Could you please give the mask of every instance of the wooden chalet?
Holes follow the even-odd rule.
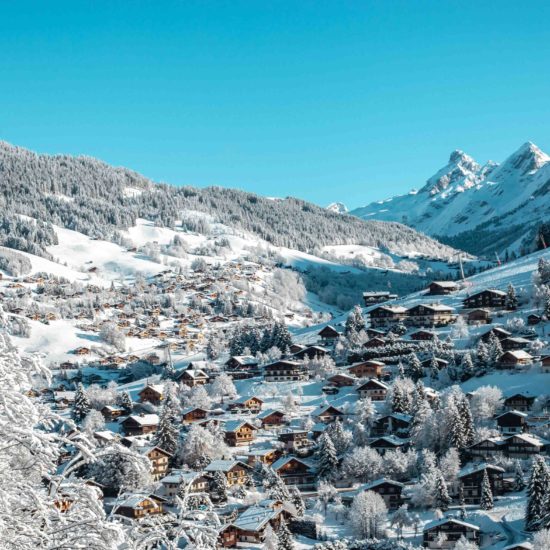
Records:
[[[328,325],[322,328],[318,333],[318,335],[324,343],[328,344],[332,344],[336,342],[336,340],[340,337],[340,333],[331,325]]]
[[[511,458],[528,458],[538,454],[544,453],[548,451],[550,443],[547,441],[534,435],[526,433],[518,433],[507,437],[504,441],[504,451],[506,455]]]
[[[272,464],[272,468],[282,479],[286,485],[293,486],[303,490],[315,489],[316,485],[316,472],[313,466],[306,460],[293,456],[287,456],[280,458]]]
[[[176,377],[176,381],[184,384],[190,387],[194,387],[200,385],[205,385],[209,381],[209,377],[207,373],[200,369],[188,368],[184,370],[179,372]]]
[[[148,495],[136,494],[128,497],[115,507],[114,513],[117,515],[121,515],[133,519],[141,519],[148,516],[163,514],[164,510],[165,499],[156,495]]]
[[[157,414],[145,414],[141,415],[131,415],[122,420],[121,424],[126,435],[132,436],[135,435],[142,435],[156,432],[159,422],[159,418]]]
[[[389,388],[387,385],[377,379],[370,379],[359,387],[356,391],[358,392],[360,399],[368,397],[373,401],[385,401]]]
[[[168,471],[169,460],[171,456],[171,454],[157,446],[150,445],[152,446],[133,446],[132,448],[138,453],[148,458],[151,464],[151,473],[153,480],[157,481],[166,475]]]
[[[504,398],[503,402],[503,406],[505,410],[510,411],[517,411],[526,412],[530,411],[533,405],[535,400],[535,396],[525,392],[523,393],[515,393],[508,396]]]
[[[363,485],[362,485],[357,489],[348,493],[347,492],[342,494],[342,502],[346,505],[351,505],[355,497],[359,494],[366,491],[371,491],[376,493],[382,497],[388,510],[395,510],[400,507],[403,503],[402,493],[404,486],[402,483],[385,478],[382,478]]]
[[[410,339],[414,341],[431,341],[438,340],[438,336],[436,332],[431,331],[423,329],[420,329],[410,334]]]
[[[154,405],[160,405],[164,398],[164,389],[162,385],[154,384],[156,385],[151,385],[147,384],[138,394],[141,402],[148,402]]]
[[[125,414],[125,410],[122,408],[109,405],[105,405],[100,411],[104,418],[107,422],[111,422],[117,419]]]
[[[393,413],[382,416],[375,421],[372,428],[372,434],[376,436],[393,435],[401,436],[405,437],[408,436],[409,431],[412,421],[412,417],[413,416],[401,413]]]
[[[465,309],[482,308],[488,308],[501,309],[505,307],[506,297],[506,292],[495,289],[486,289],[466,297],[463,301],[463,306]]]
[[[483,325],[492,323],[492,318],[490,310],[485,308],[476,308],[469,311],[466,316],[468,324],[473,325]]]
[[[421,364],[424,370],[427,371],[431,369],[434,359],[437,366],[438,370],[440,370],[444,369],[448,367],[449,362],[441,358],[435,357],[424,360]]]
[[[521,433],[528,431],[527,414],[528,413],[512,410],[503,413],[496,417],[497,426],[502,434],[509,435],[516,433]]]
[[[218,471],[222,472],[225,476],[230,487],[236,485],[244,485],[248,480],[248,476],[250,469],[245,463],[237,460],[213,460],[205,469],[205,473],[213,474]]]
[[[264,375],[264,381],[268,382],[291,381],[299,381],[308,379],[308,373],[306,368],[300,361],[280,360],[263,367]]]
[[[376,438],[369,443],[370,447],[375,449],[379,454],[384,455],[387,451],[400,449],[404,451],[408,449],[409,445],[408,439],[403,439],[393,435],[388,436],[384,435]]]
[[[258,369],[259,363],[257,359],[253,356],[231,356],[225,364],[226,369],[230,370],[253,371]]]
[[[369,315],[371,327],[377,328],[382,327],[390,327],[396,324],[403,323],[407,316],[407,310],[404,306],[390,305],[383,306],[379,306],[370,311]]]
[[[501,467],[485,463],[474,465],[468,465],[459,472],[458,477],[458,481],[462,489],[465,504],[479,504],[481,500],[481,488],[485,472],[486,472],[490,483],[493,496],[499,496],[503,494],[504,490],[504,482],[503,478],[505,470]]]
[[[386,301],[395,299],[398,297],[397,294],[393,294],[388,291],[368,291],[363,293],[363,298],[365,306],[367,307],[371,306],[375,304],[386,302]]]
[[[501,340],[501,344],[504,351],[515,350],[523,350],[527,348],[527,347],[531,345],[531,341],[521,337],[509,337]]]
[[[512,336],[512,333],[506,330],[501,327],[497,326],[498,327],[493,327],[489,330],[483,334],[480,337],[483,342],[488,343],[492,337],[492,335],[496,336],[500,340],[507,338]]]
[[[207,493],[209,488],[209,480],[204,476],[197,472],[185,470],[172,470],[171,472],[160,480],[163,488],[163,495],[172,500],[177,496],[181,489],[185,488],[188,493],[196,494],[199,493]]]
[[[226,443],[231,446],[238,446],[249,445],[254,439],[254,432],[258,429],[249,422],[238,420],[225,422],[223,429]]]
[[[366,341],[363,345],[363,347],[368,349],[380,347],[381,347],[387,344],[386,343],[385,339],[377,336],[375,336]]]
[[[84,347],[78,347],[72,352],[76,355],[80,356],[89,355],[91,352],[90,348]]]
[[[425,524],[423,531],[423,547],[436,550],[445,550],[454,548],[457,541],[463,537],[468,541],[479,545],[480,541],[480,528],[473,524],[454,518],[449,518],[445,517]]]
[[[207,410],[199,407],[189,407],[182,410],[182,424],[188,424],[201,421],[207,418],[208,412]]]
[[[308,434],[306,430],[290,429],[285,429],[278,433],[278,440],[283,443],[284,450],[288,452],[298,452],[310,447],[311,443],[308,437]]]
[[[406,321],[409,325],[421,327],[445,326],[453,322],[456,318],[453,307],[451,307],[440,304],[419,304],[412,307],[407,310],[407,317]]]
[[[522,350],[505,351],[500,357],[498,361],[498,366],[501,368],[516,368],[526,366],[532,364],[534,358],[528,353]]]
[[[327,424],[334,422],[338,419],[340,420],[344,417],[344,413],[339,409],[332,405],[325,405],[317,408],[311,413],[314,418],[319,422]]]
[[[228,407],[230,411],[244,411],[252,413],[257,414],[261,411],[262,407],[264,401],[256,396],[242,396],[229,403]]]
[[[429,284],[428,290],[428,294],[433,295],[447,295],[451,294],[459,289],[458,283],[451,281],[434,281]]]
[[[350,387],[354,385],[357,380],[355,377],[348,375],[344,373],[337,373],[326,379],[328,384],[337,388],[344,387]]]
[[[383,362],[375,360],[369,360],[367,361],[360,362],[352,365],[347,368],[348,373],[352,374],[358,378],[381,378],[384,373],[384,369],[385,365]]]
[[[302,360],[306,358],[311,359],[319,358],[325,356],[329,353],[327,349],[321,346],[312,345],[314,346],[309,346],[301,350],[294,354],[293,353],[293,358],[298,360]]]
[[[257,464],[261,464],[270,465],[278,459],[281,454],[279,450],[271,448],[265,449],[257,449],[246,452],[247,462],[248,466],[254,466]]]
[[[268,410],[261,412],[257,417],[260,421],[263,429],[275,429],[285,425],[286,423],[286,416],[284,412],[280,410],[272,409],[268,409]]]

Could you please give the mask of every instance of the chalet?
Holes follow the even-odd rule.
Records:
[[[258,360],[254,356],[250,356],[233,356],[225,363],[225,367],[229,370],[244,370],[248,371],[257,369],[259,364]]]
[[[438,340],[438,336],[436,332],[431,331],[423,329],[419,329],[410,335],[410,339],[414,341],[431,341]]]
[[[278,434],[278,440],[283,443],[283,447],[285,451],[298,452],[311,446],[311,442],[308,438],[308,434],[306,430],[285,429]]]
[[[463,306],[465,309],[482,308],[496,308],[500,309],[505,307],[506,297],[506,292],[494,289],[486,289],[466,297],[463,301]]]
[[[386,345],[386,341],[382,338],[377,336],[371,338],[363,344],[363,347],[368,349],[371,348],[382,347],[382,346]]]
[[[344,417],[344,413],[339,409],[331,405],[325,405],[317,408],[311,413],[314,418],[319,422],[327,424],[331,423],[335,421]]]
[[[148,495],[136,494],[128,497],[119,504],[115,506],[115,514],[120,515],[134,519],[140,519],[149,516],[163,514],[164,512],[163,506],[166,501],[167,500],[156,495]]]
[[[425,327],[428,326],[445,326],[454,321],[456,317],[454,313],[454,308],[440,304],[419,304],[408,309],[406,322],[413,326]]]
[[[409,439],[403,439],[393,435],[385,436],[378,437],[371,441],[369,445],[370,447],[375,449],[379,454],[384,455],[387,451],[400,449],[404,451],[408,449],[409,443]]]
[[[488,343],[492,337],[491,335],[495,336],[500,340],[507,338],[512,336],[512,333],[506,330],[501,327],[493,327],[488,331],[481,335],[481,340]]]
[[[308,347],[301,344],[295,343],[294,343],[290,345],[289,350],[291,354],[294,354],[305,349]]]
[[[534,314],[529,314],[527,318],[527,324],[531,326],[536,325],[538,325],[541,321],[542,319],[540,315]]]
[[[96,440],[100,446],[105,446],[110,445],[118,441],[119,436],[113,432],[109,430],[101,430],[99,431],[95,431],[93,435]]]
[[[84,355],[88,355],[92,352],[91,351],[89,348],[85,347],[80,347],[78,348],[77,348],[72,352],[76,355],[82,356]]]
[[[205,468],[205,472],[212,474],[218,471],[222,472],[225,476],[230,487],[236,485],[244,485],[248,480],[249,467],[241,461],[233,460],[214,460]]]
[[[516,411],[527,412],[531,409],[533,405],[535,400],[535,396],[530,394],[527,392],[520,393],[515,393],[508,396],[504,398],[503,404],[505,411]]]
[[[503,495],[504,485],[503,476],[505,470],[501,467],[485,463],[474,465],[468,465],[459,472],[458,477],[458,481],[462,489],[465,504],[479,504],[481,500],[481,489],[484,476],[486,471],[490,483],[493,496]]]
[[[492,457],[498,453],[503,453],[505,450],[505,443],[503,437],[491,437],[477,442],[468,448],[468,454],[473,457],[486,458]]]
[[[234,411],[245,411],[251,413],[258,414],[261,410],[263,404],[263,400],[255,396],[242,396],[237,399],[231,402],[228,406],[229,410]]]
[[[408,436],[413,416],[401,413],[392,413],[381,417],[374,422],[372,429],[373,435],[380,436],[387,435]]]
[[[150,445],[152,446],[132,446],[132,449],[143,456],[146,456],[149,460],[151,464],[151,473],[153,480],[157,481],[166,475],[168,471],[169,460],[171,456],[170,453],[159,447]]]
[[[299,351],[292,356],[298,360],[302,360],[306,358],[311,359],[318,357],[324,357],[329,353],[327,349],[323,347],[314,345],[315,346],[309,346]]]
[[[117,419],[121,416],[125,414],[125,410],[123,408],[107,405],[101,409],[101,413],[107,422],[111,422]]]
[[[546,355],[541,357],[541,369],[543,373],[550,373],[550,355]]]
[[[448,367],[449,362],[443,359],[436,357],[432,357],[421,362],[422,366],[425,371],[429,371],[432,367],[432,362],[433,364],[434,360],[437,365],[438,370],[441,370]]]
[[[490,324],[492,321],[491,313],[490,310],[483,308],[477,308],[469,311],[466,316],[468,324],[473,325],[479,325]]]
[[[344,387],[349,387],[354,385],[356,381],[356,378],[343,373],[338,373],[331,376],[327,379],[328,384],[337,388]]]
[[[423,547],[431,549],[444,550],[454,548],[457,541],[463,537],[468,541],[478,545],[480,541],[480,528],[473,524],[454,518],[444,518],[446,517],[432,521],[426,524],[423,530]]]
[[[404,487],[402,483],[388,479],[382,478],[384,479],[379,479],[367,484],[366,486],[362,487],[362,491],[372,491],[378,494],[383,498],[388,510],[394,510],[400,507],[403,502],[401,494]]]
[[[340,334],[333,326],[327,325],[322,329],[318,333],[318,335],[324,343],[332,344],[339,338]]]
[[[133,415],[129,416],[122,421],[121,424],[126,435],[132,436],[133,435],[142,435],[156,432],[158,427],[159,419],[158,415],[154,414],[145,414],[141,415]]]
[[[370,338],[377,337],[382,338],[386,337],[387,333],[385,331],[373,328],[368,328],[366,332],[368,337]]]
[[[515,368],[524,366],[532,364],[533,360],[532,356],[528,353],[522,350],[516,350],[512,351],[507,351],[503,353],[500,357],[498,361],[498,366],[501,368]]]
[[[162,385],[154,384],[156,385],[148,385],[144,388],[138,393],[141,402],[148,402],[154,405],[159,405],[164,398],[164,389]]]
[[[201,421],[205,419],[208,415],[208,411],[202,408],[198,407],[189,407],[182,410],[182,424],[188,424]]]
[[[238,446],[249,445],[254,439],[254,433],[257,428],[247,421],[235,420],[226,422],[223,429],[226,443],[231,446]]]
[[[380,306],[375,308],[369,312],[370,322],[371,326],[375,328],[382,327],[390,327],[395,324],[401,323],[405,321],[407,314],[407,309],[401,306],[391,305],[386,306]]]
[[[280,427],[286,424],[286,417],[285,413],[279,410],[269,409],[264,411],[257,416],[261,423],[263,429],[275,429]]]
[[[316,471],[310,463],[304,460],[294,456],[287,456],[280,458],[272,464],[272,468],[283,480],[286,485],[294,486],[300,489],[314,489],[316,485]]]
[[[263,367],[264,373],[264,380],[267,382],[293,381],[308,380],[308,374],[307,370],[301,362],[297,361],[284,360],[280,360]]]
[[[504,351],[515,350],[522,350],[530,346],[531,342],[525,338],[519,337],[509,337],[501,340],[501,344]]]
[[[184,470],[172,470],[168,475],[159,480],[163,488],[163,494],[172,501],[184,487],[188,493],[196,494],[208,492],[209,486],[209,480],[197,472]]]
[[[282,453],[278,449],[269,448],[265,449],[257,449],[246,452],[247,462],[248,466],[254,466],[257,464],[263,464],[270,465],[277,460]]]
[[[372,305],[385,302],[391,300],[396,299],[398,296],[387,291],[373,291],[369,292],[363,292],[363,298],[365,306],[368,307]]]
[[[549,447],[550,442],[531,434],[523,433],[519,434],[515,434],[508,437],[504,440],[504,450],[506,455],[511,458],[528,458],[547,451]]]
[[[184,384],[190,387],[193,387],[206,384],[209,380],[209,376],[203,370],[199,369],[189,369],[189,368],[179,372],[176,377],[176,381]]]
[[[451,281],[434,281],[429,284],[428,290],[428,294],[433,295],[448,295],[458,290],[459,286],[457,282]]]
[[[347,368],[348,373],[352,374],[358,378],[379,378],[383,376],[385,364],[383,362],[375,360],[369,360],[367,361],[360,362],[352,365]]]
[[[357,391],[361,399],[368,397],[373,401],[385,401],[389,388],[388,386],[377,379],[370,379],[359,387],[356,391]]]

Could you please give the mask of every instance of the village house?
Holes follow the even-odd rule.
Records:
[[[255,396],[242,396],[232,401],[228,406],[229,410],[235,412],[239,411],[252,413],[257,414],[261,411],[263,400]]]
[[[167,500],[156,495],[146,495],[136,494],[128,497],[115,507],[114,513],[120,515],[134,519],[140,519],[149,516],[163,514],[164,510],[163,507],[166,501]]]
[[[162,385],[154,384],[156,385],[151,385],[147,384],[138,394],[141,402],[148,402],[154,405],[159,405],[164,398],[164,389]]]
[[[436,550],[445,550],[454,548],[457,541],[463,537],[468,541],[479,545],[480,539],[480,528],[473,524],[454,518],[447,518],[445,517],[428,523],[424,526],[423,533],[423,547]]]
[[[327,325],[321,329],[318,333],[318,335],[321,339],[324,344],[330,345],[334,344],[341,334],[331,325]]]
[[[230,487],[236,485],[244,485],[247,481],[250,468],[242,462],[237,460],[214,460],[205,468],[205,472],[212,474],[219,471],[224,474]]]
[[[385,363],[375,360],[369,360],[367,361],[360,362],[352,365],[347,368],[347,372],[358,378],[381,378],[384,372]]]
[[[390,327],[396,324],[404,322],[407,316],[407,310],[404,306],[389,305],[385,306],[380,306],[375,308],[369,312],[369,315],[371,327],[377,328],[382,327]]]
[[[188,424],[198,422],[205,419],[208,415],[208,411],[202,408],[198,407],[187,407],[181,411],[182,417],[182,424]]]
[[[315,409],[311,414],[317,421],[326,424],[332,423],[338,419],[340,420],[344,417],[344,413],[339,409],[331,405],[323,405]]]
[[[142,415],[132,415],[122,420],[121,424],[126,435],[130,436],[137,435],[142,435],[156,432],[157,428],[158,428],[159,418],[157,414],[144,414]]]
[[[489,308],[500,309],[505,307],[506,297],[506,292],[494,289],[486,289],[466,297],[463,301],[463,306],[465,309],[482,308]]]
[[[163,495],[173,501],[176,496],[184,489],[190,494],[207,493],[209,488],[209,480],[205,477],[197,472],[184,470],[172,470],[168,475],[159,480],[163,488]]]
[[[503,402],[503,406],[505,410],[510,411],[517,411],[526,412],[530,411],[533,405],[535,400],[535,396],[525,392],[521,393],[515,393],[508,396],[504,398]]]
[[[246,452],[247,464],[252,467],[259,463],[267,465],[270,465],[278,459],[281,454],[279,450],[271,448],[264,449],[257,449]]]
[[[347,505],[351,504],[356,495],[365,491],[371,491],[376,493],[382,497],[388,510],[395,510],[403,504],[402,493],[404,486],[402,483],[385,478],[380,478],[382,479],[375,480],[367,484],[362,485],[357,489],[349,493],[344,493],[342,497],[342,502]]]
[[[323,347],[314,345],[313,346],[309,346],[299,351],[293,355],[294,359],[303,360],[306,358],[311,359],[320,358],[325,356],[329,353],[327,349]]]
[[[205,385],[209,380],[209,376],[203,370],[199,369],[190,369],[188,368],[178,373],[176,377],[176,381],[184,384],[190,387],[194,387],[200,385]]]
[[[383,456],[387,451],[399,449],[405,451],[409,448],[409,439],[403,439],[394,435],[385,435],[376,438],[372,440],[369,444],[370,447],[376,450],[379,454]]]
[[[513,334],[500,326],[492,327],[492,328],[483,334],[481,336],[481,340],[486,343],[488,343],[492,337],[492,335],[496,336],[500,341],[511,336]]]
[[[457,282],[451,281],[434,281],[429,284],[428,290],[428,294],[433,295],[448,295],[458,290],[459,286]]]
[[[412,307],[407,310],[407,324],[414,326],[425,327],[444,326],[454,322],[455,319],[454,308],[440,304],[419,304]]]
[[[550,443],[543,439],[532,434],[525,433],[510,435],[505,439],[503,445],[506,456],[513,458],[529,458],[535,455],[543,453],[548,450]]]
[[[280,458],[272,464],[272,468],[282,479],[286,485],[294,486],[302,490],[309,489],[314,489],[316,485],[316,472],[312,465],[306,460],[293,456],[288,456]]]
[[[501,340],[501,344],[504,351],[515,350],[522,350],[526,348],[531,345],[531,341],[521,337],[509,337]]]
[[[388,291],[369,291],[367,292],[363,292],[363,298],[365,306],[368,307],[378,303],[381,303],[398,298],[397,294],[393,294]]]
[[[358,392],[360,399],[368,397],[373,401],[385,401],[389,388],[386,384],[376,379],[370,379],[359,387],[356,391]]]
[[[111,422],[117,419],[125,414],[125,410],[122,408],[109,405],[105,405],[100,411],[104,418],[107,422]]]
[[[283,443],[283,449],[288,452],[299,452],[308,448],[311,446],[311,442],[308,437],[308,432],[305,430],[289,429],[285,429],[278,433],[278,440]]]
[[[375,336],[366,341],[363,345],[364,348],[370,349],[384,346],[386,343],[385,339],[381,337],[377,336]]]
[[[524,431],[528,431],[527,417],[528,417],[527,413],[518,411],[511,410],[503,413],[496,417],[497,426],[503,435],[510,435],[516,433],[523,433]]]
[[[350,387],[354,385],[357,380],[355,377],[342,373],[337,373],[327,378],[327,382],[328,384],[337,388],[346,387]]]
[[[78,347],[80,348],[76,348],[73,352],[74,354],[79,356],[88,355],[92,352],[91,351],[89,348],[85,347]]]
[[[171,454],[159,447],[150,445],[146,445],[144,446],[132,446],[132,449],[142,455],[147,457],[151,464],[151,473],[153,480],[157,481],[166,475],[168,471],[169,461]]]
[[[223,427],[225,442],[231,446],[238,446],[249,445],[254,439],[254,433],[257,428],[248,422],[239,420],[227,421]]]
[[[261,412],[257,417],[260,421],[263,429],[277,429],[286,424],[286,417],[285,413],[279,410],[273,409],[268,409],[268,410]]]
[[[533,358],[530,354],[522,350],[516,350],[512,351],[507,351],[503,353],[500,357],[498,361],[498,366],[501,368],[518,368],[532,364]]]
[[[492,321],[491,313],[490,310],[483,308],[476,308],[468,312],[466,316],[467,323],[471,325],[481,325],[490,324]]]
[[[248,356],[234,356],[229,358],[225,365],[226,369],[231,370],[253,371],[257,369],[259,364],[258,360],[253,356],[246,355]]]
[[[438,336],[436,332],[431,331],[423,329],[420,329],[410,334],[410,339],[414,341],[431,341],[438,340]]]
[[[412,417],[413,416],[401,413],[393,413],[382,416],[375,421],[372,428],[372,433],[374,436],[395,435],[404,437],[408,436],[409,431],[412,421]]]
[[[432,357],[421,362],[422,367],[424,370],[426,372],[430,370],[434,361],[437,365],[438,370],[441,370],[448,367],[449,362],[448,361],[441,358],[436,357]]]
[[[286,360],[280,360],[263,367],[264,373],[264,381],[268,382],[291,381],[299,381],[308,379],[308,374],[307,370],[301,362]]]
[[[468,465],[461,470],[458,475],[458,481],[462,489],[465,504],[479,504],[481,500],[481,488],[485,472],[487,472],[487,476],[489,480],[493,496],[498,496],[503,494],[504,490],[504,483],[503,478],[505,470],[501,467],[485,463],[474,465]]]

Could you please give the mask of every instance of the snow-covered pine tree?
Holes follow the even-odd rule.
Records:
[[[327,433],[324,433],[319,437],[317,454],[318,458],[318,474],[320,479],[330,479],[334,474],[338,465],[338,460],[336,451],[333,443],[330,437]]]
[[[487,469],[485,469],[484,472],[480,490],[481,490],[480,508],[484,510],[489,510],[493,509],[493,495]]]
[[[279,540],[276,534],[271,525],[268,523],[264,531],[263,550],[278,550]]]
[[[84,388],[82,384],[83,383],[79,383],[76,390],[74,399],[73,412],[73,416],[75,420],[80,421],[84,419],[91,410],[91,405]]]
[[[334,446],[337,455],[340,455],[346,452],[350,445],[352,441],[352,433],[348,430],[344,430],[342,426],[342,422],[337,418],[333,423],[329,425],[326,431],[327,436],[329,436]]]
[[[124,410],[124,411],[128,413],[132,411],[133,407],[133,404],[129,394],[127,391],[124,391],[119,394],[119,401],[118,399],[119,404]]]
[[[365,322],[363,317],[362,310],[360,306],[356,305],[347,317],[344,331],[344,335],[348,338],[351,333],[353,332],[357,334],[363,330],[365,326]]]
[[[512,283],[509,283],[506,296],[505,303],[507,310],[516,310],[519,304],[515,288]]]
[[[290,495],[291,501],[296,511],[298,517],[303,517],[305,510],[305,504],[299,490],[296,486],[292,486],[290,490]]]
[[[210,493],[214,500],[218,502],[223,502],[227,501],[228,482],[224,474],[220,471],[216,471],[213,476],[211,484]]]
[[[468,351],[463,356],[460,367],[460,377],[461,381],[465,381],[471,378],[474,374],[474,366],[471,355]]]
[[[515,464],[514,485],[514,491],[522,491],[526,486],[524,474],[520,461],[516,460]]]
[[[291,500],[290,494],[286,485],[278,473],[271,469],[266,468],[263,484],[269,498],[275,500],[286,502]]]
[[[158,429],[155,435],[155,444],[172,455],[174,455],[178,445],[179,433],[177,417],[178,411],[172,397],[168,395],[165,402],[160,416]]]
[[[293,538],[283,518],[281,522],[277,531],[277,535],[278,543],[277,550],[294,550],[295,549]]]
[[[550,471],[543,457],[539,456],[535,456],[533,462],[527,493],[528,498],[527,503],[525,521],[525,526],[528,531],[537,531],[540,527],[540,523],[544,517],[546,510],[546,502],[548,494],[550,490]]]
[[[424,375],[422,365],[420,361],[415,353],[411,353],[408,358],[407,363],[406,373],[409,378],[416,382],[421,379]]]
[[[464,447],[468,447],[474,444],[475,436],[475,431],[473,419],[469,403],[465,395],[461,395],[461,396],[457,404],[457,408],[461,419],[463,435],[463,443]]]
[[[490,360],[489,355],[488,349],[484,342],[480,340],[477,346],[476,351],[476,368],[478,373],[482,373],[485,372],[489,365]]]
[[[436,480],[435,489],[435,506],[443,511],[447,510],[452,500],[449,495],[447,485],[441,472],[438,472]]]

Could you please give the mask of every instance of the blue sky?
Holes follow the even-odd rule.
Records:
[[[90,2],[31,2],[20,0],[0,5],[0,138],[42,152],[93,155],[114,164],[131,167],[156,180],[178,184],[231,186],[270,196],[298,196],[324,205],[337,200],[354,207],[419,186],[446,161],[451,151],[460,147],[480,161],[503,159],[528,139],[550,151],[550,2],[392,0],[372,2],[272,1]]]

